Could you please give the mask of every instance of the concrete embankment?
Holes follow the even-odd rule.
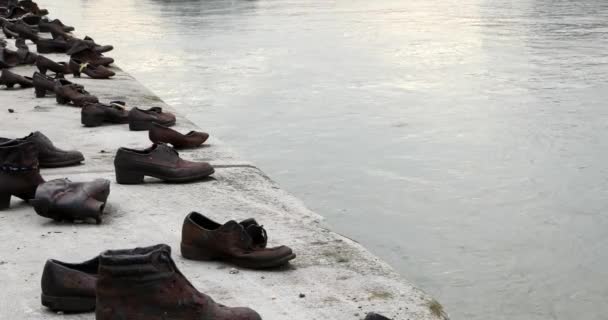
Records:
[[[378,259],[357,243],[326,229],[320,216],[309,210],[297,199],[283,190],[253,164],[242,159],[211,132],[211,138],[206,147],[179,153],[186,159],[211,162],[217,169],[213,179],[190,184],[167,184],[152,180],[142,185],[120,185],[115,183],[113,157],[118,147],[144,148],[150,145],[146,132],[130,132],[126,124],[85,129],[80,122],[80,109],[56,104],[53,96],[35,99],[33,89],[15,90],[0,90],[0,137],[22,137],[33,131],[40,131],[52,139],[57,146],[82,151],[87,159],[82,166],[41,170],[46,180],[66,177],[74,181],[86,181],[102,177],[112,181],[110,197],[102,225],[58,223],[39,216],[25,203],[14,200],[10,209],[0,212],[0,319],[95,319],[94,314],[61,315],[50,312],[40,305],[40,279],[44,263],[48,257],[75,263],[91,258],[103,250],[167,243],[174,249],[173,256],[179,268],[199,290],[210,295],[218,302],[232,306],[248,306],[256,310],[266,319],[362,319],[367,312],[375,311],[395,319],[444,319],[439,306],[433,299],[404,280],[386,264]],[[285,244],[293,248],[298,256],[288,268],[272,271],[234,270],[222,263],[206,263],[184,260],[178,255],[182,220],[189,211],[199,211],[218,221],[254,217],[268,229],[271,245]],[[116,68],[117,75],[110,80],[75,79],[103,102],[124,99],[129,107],[158,107],[175,112],[125,72]],[[175,129],[182,131],[196,129],[195,125],[177,114],[178,120]],[[17,67],[10,71],[23,75],[32,75],[35,67]],[[56,61],[66,61],[66,55],[46,55]]]

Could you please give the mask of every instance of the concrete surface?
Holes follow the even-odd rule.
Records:
[[[0,137],[22,137],[37,129],[53,140],[58,147],[81,150],[86,158],[85,164],[75,167],[41,170],[46,180],[67,177],[74,181],[84,181],[103,177],[112,181],[111,192],[103,223],[99,225],[58,223],[39,216],[27,203],[14,200],[10,209],[0,212],[0,319],[94,319],[94,314],[58,315],[40,305],[40,278],[45,259],[52,258],[73,263],[88,259],[104,250],[167,243],[174,249],[173,256],[179,268],[199,290],[208,294],[221,303],[233,306],[249,306],[256,310],[266,319],[362,319],[367,312],[375,311],[395,319],[447,319],[447,315],[438,315],[434,300],[404,280],[385,263],[376,258],[356,242],[328,230],[323,225],[321,217],[308,209],[298,200],[283,190],[250,162],[242,159],[213,135],[205,148],[179,152],[183,158],[210,162],[217,168],[213,178],[202,182],[185,184],[165,184],[152,180],[143,185],[127,186],[115,184],[113,160],[116,149],[121,146],[143,148],[150,145],[146,132],[129,132],[127,124],[84,129],[80,123],[80,109],[56,104],[53,95],[39,99],[35,99],[33,89],[0,90]],[[240,270],[235,274],[230,272],[232,266],[219,263],[205,263],[185,260],[180,257],[179,248],[181,225],[186,214],[195,209],[219,221],[254,217],[268,229],[270,245],[284,244],[293,248],[298,256],[288,267],[273,271]],[[117,76],[110,80],[75,79],[103,101],[125,100],[129,106],[170,108],[129,75],[116,68]],[[176,130],[185,131],[198,128],[178,114]],[[21,75],[32,75],[34,67],[20,67],[10,70]],[[65,55],[45,55],[56,61],[66,61]]]

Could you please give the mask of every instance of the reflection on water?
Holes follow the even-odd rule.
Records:
[[[101,43],[112,43],[118,48],[113,54],[120,64],[169,103],[182,108],[191,119],[234,146],[326,218],[333,228],[358,240],[391,263],[409,279],[438,298],[456,319],[603,319],[608,312],[606,279],[608,267],[607,169],[608,127],[608,2],[601,0],[576,1],[534,0],[486,0],[270,1],[63,0],[46,5]]]

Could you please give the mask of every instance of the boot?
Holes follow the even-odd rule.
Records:
[[[21,38],[28,39],[34,42],[37,42],[39,38],[36,31],[28,25],[19,20],[14,23],[9,22],[5,22],[3,27],[3,31],[7,38]]]
[[[15,196],[27,201],[34,198],[37,186],[45,181],[40,175],[37,149],[34,143],[22,141],[23,142],[12,144],[0,144],[0,210],[9,208],[11,196]]]
[[[49,19],[43,18],[38,24],[40,33],[41,32],[51,32],[51,30],[58,30],[54,28],[57,28],[64,32],[69,32],[74,31],[74,27],[64,25],[59,19],[56,19],[52,21],[47,20]]]
[[[30,77],[22,76],[11,72],[7,70],[2,70],[0,77],[0,85],[4,85],[8,88],[12,88],[16,85],[18,85],[22,88],[29,88],[33,87],[33,79]]]
[[[70,55],[72,59],[80,60],[84,63],[88,63],[97,66],[107,66],[113,63],[114,59],[106,57],[90,48],[90,45],[85,42],[86,41],[81,41],[76,45],[69,49],[66,54]]]
[[[101,223],[101,215],[105,207],[110,191],[110,181],[103,179],[98,179],[91,182],[78,183],[72,182],[68,179],[55,179],[42,184],[37,188],[35,199],[31,200],[31,203],[34,207],[38,215],[58,221],[64,221],[86,220],[90,218],[94,219],[98,224]]]
[[[79,263],[68,263],[56,260],[50,259],[45,264],[41,280],[41,303],[53,311],[72,312],[89,312],[95,310],[96,295],[95,292],[99,262],[98,256],[90,260]]]
[[[40,39],[36,44],[38,53],[45,53],[43,54],[52,53],[66,53],[70,47],[67,41],[63,38],[58,38],[56,39]]]
[[[98,103],[98,98],[92,95],[87,91],[85,90],[83,86],[75,84],[63,79],[56,80],[54,91],[56,95],[56,99],[57,103],[62,104],[67,104],[71,102],[76,106],[80,107],[88,103]]]
[[[122,250],[105,251],[100,256],[99,275],[97,285],[96,320],[154,320],[177,319],[200,320],[262,320],[258,313],[248,308],[232,308],[216,303],[213,299],[197,290],[178,269],[171,258],[171,248],[165,244],[151,247]]]
[[[195,131],[191,131],[185,135],[181,133],[169,128],[156,123],[153,124],[149,131],[149,138],[152,142],[157,143],[168,143],[172,145],[178,149],[191,148],[195,148],[200,146],[207,140],[209,136],[207,133]]]

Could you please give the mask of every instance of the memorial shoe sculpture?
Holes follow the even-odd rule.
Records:
[[[241,267],[256,269],[270,268],[283,265],[296,257],[291,248],[284,246],[266,248],[266,233],[263,228],[250,229],[250,227],[232,220],[222,225],[196,212],[192,212],[185,218],[182,230],[181,251],[183,258],[194,260],[212,261],[212,260],[229,262]],[[260,239],[264,239],[264,246],[259,246]],[[258,229],[260,234],[252,233]]]
[[[95,310],[96,298],[96,286],[99,261],[98,256],[90,260],[80,263],[68,263],[51,259],[47,260],[43,270],[41,281],[41,304],[54,311],[71,312],[90,312]]]
[[[113,101],[108,104],[100,103],[90,103],[83,106],[81,113],[81,123],[87,127],[94,127],[103,125],[104,123],[119,124],[124,124],[128,123],[128,112],[125,108],[125,103],[121,101]]]
[[[45,181],[40,175],[38,156],[38,151],[36,145],[31,141],[17,141],[13,143],[0,144],[0,210],[8,208],[10,205],[11,196],[15,196],[27,201],[34,198],[37,186]]]
[[[97,223],[101,223],[101,216],[105,207],[110,191],[110,181],[103,179],[99,179],[89,182],[73,182],[68,179],[56,179],[44,183],[38,186],[34,199],[30,201],[38,215],[58,221],[69,221],[94,219]]]
[[[149,131],[149,139],[155,143],[167,143],[179,149],[188,148],[196,148],[203,144],[208,138],[209,134],[203,132],[191,131],[186,134],[183,134],[172,129],[156,123],[153,123]]]
[[[252,309],[239,307],[229,307],[217,303],[210,297],[198,291],[186,278],[177,267],[171,257],[171,247],[162,244],[156,246],[126,250],[112,250],[103,252],[100,256],[99,273],[96,290],[96,320],[115,320],[119,319],[140,320],[186,319],[193,320],[261,320],[261,316]]]
[[[31,142],[34,146],[36,150],[36,154],[40,167],[52,168],[53,167],[64,167],[78,164],[84,160],[84,157],[81,152],[73,150],[63,150],[54,146],[51,140],[42,133],[37,131],[30,134],[23,138],[16,139],[0,138],[0,147],[5,146],[13,146],[22,144],[24,142]]]

